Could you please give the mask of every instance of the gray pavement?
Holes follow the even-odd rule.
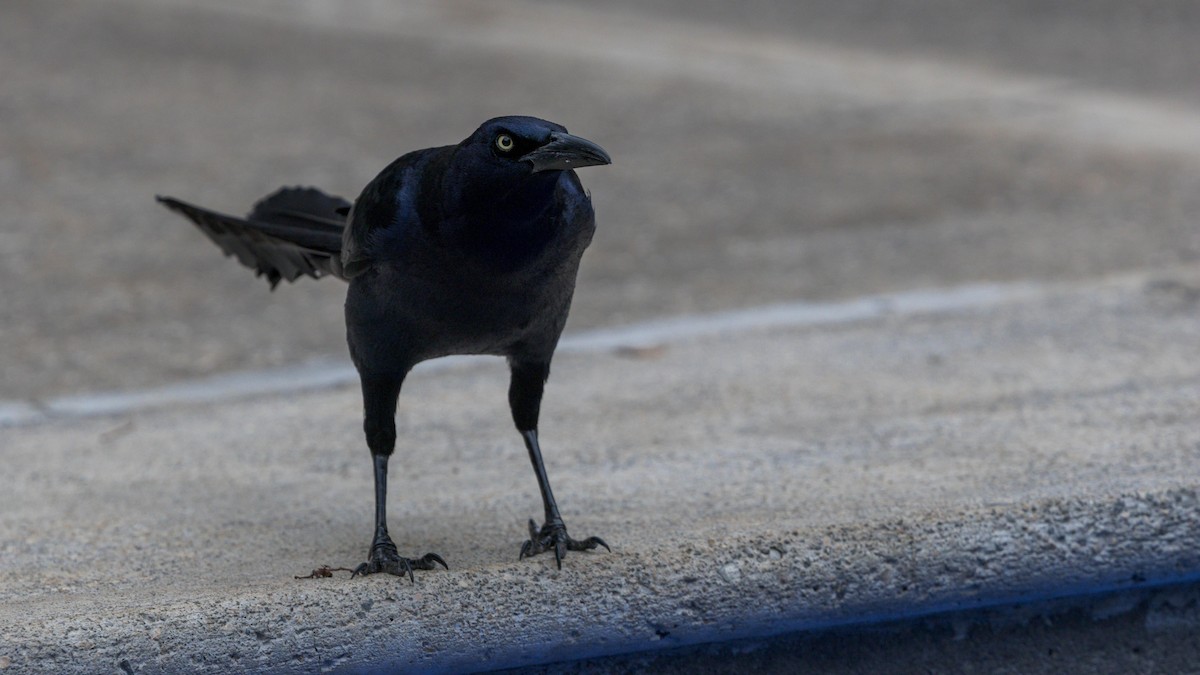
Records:
[[[92,672],[126,663],[136,671],[312,670],[329,667],[484,669],[855,623],[1183,579],[1200,572],[1198,479],[1200,367],[1194,335],[1200,328],[1200,272],[1192,271],[1016,295],[982,309],[905,313],[669,340],[654,350],[565,354],[558,360],[542,427],[553,477],[573,533],[605,536],[614,552],[571,555],[560,572],[547,557],[516,561],[525,519],[538,513],[537,491],[504,406],[505,370],[497,360],[413,376],[397,423],[405,431],[394,473],[393,531],[408,553],[440,552],[453,568],[419,575],[415,586],[395,578],[293,580],[319,565],[352,566],[364,555],[370,512],[370,477],[358,438],[358,395],[353,387],[7,429],[5,448],[10,487],[0,525],[6,563],[0,574],[0,616],[10,668]]]
[[[14,399],[153,385],[198,375],[345,355],[338,283],[301,283],[271,294],[151,200],[154,193],[168,193],[236,212],[281,184],[315,184],[351,196],[384,165],[407,149],[456,141],[494,113],[528,112],[559,120],[610,149],[618,163],[584,176],[595,197],[601,229],[585,262],[571,325],[576,329],[799,299],[819,300],[979,281],[1080,278],[1197,260],[1200,246],[1194,215],[1200,209],[1200,114],[1194,104],[1053,76],[1036,68],[1007,70],[946,54],[868,51],[832,32],[826,40],[758,29],[750,18],[646,14],[630,9],[513,3],[336,3],[264,3],[118,0],[104,3],[13,0],[0,7],[0,52],[6,79],[0,94],[0,199],[7,205],[0,230],[0,398]],[[1157,72],[1159,51],[1190,54],[1195,41],[1157,36],[1157,52],[1122,68],[1137,73]],[[1103,35],[1107,14],[1087,12],[1085,21]],[[1089,72],[1109,72],[1112,65],[1098,58]],[[1191,92],[1196,82],[1185,77],[1176,88]],[[952,12],[941,31],[957,31]]]
[[[1191,3],[879,3],[871,2],[629,3],[156,0],[0,2],[0,455],[6,479],[0,517],[0,671],[146,672],[403,668],[489,669],[838,626],[851,630],[941,613],[953,636],[884,640],[858,650],[779,641],[772,651],[825,656],[799,665],[836,673],[972,666],[979,672],[1059,672],[1084,662],[1122,672],[1179,672],[1198,658],[1193,592],[1145,587],[1188,582],[1200,571],[1197,530],[1200,273],[1200,101],[1195,84],[1199,19]],[[453,570],[401,580],[292,579],[322,564],[353,566],[365,552],[370,479],[342,334],[340,283],[301,283],[272,292],[151,200],[163,192],[235,212],[282,184],[315,184],[350,197],[389,160],[412,148],[457,141],[484,118],[513,112],[547,116],[607,147],[616,164],[586,173],[601,225],[588,256],[544,413],[548,463],[573,533],[605,536],[615,552],[571,556],[561,573],[547,560],[514,561],[537,492],[505,407],[502,363],[455,361],[415,374],[397,415],[404,437],[392,528],[410,553],[440,552]],[[964,611],[1013,604],[1019,631],[978,636],[998,623]],[[577,665],[619,671],[649,664],[635,659]],[[1039,601],[1079,595],[1069,611]]]

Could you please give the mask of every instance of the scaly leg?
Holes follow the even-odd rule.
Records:
[[[529,521],[530,537],[521,547],[520,559],[553,549],[558,569],[562,568],[562,559],[568,550],[577,551],[590,550],[602,546],[610,551],[610,547],[599,537],[590,537],[584,540],[575,540],[569,537],[551,489],[546,472],[538,439],[537,425],[544,385],[549,373],[549,364],[541,362],[524,362],[513,359],[510,363],[512,374],[509,393],[509,400],[514,421],[525,442],[538,482],[544,506],[544,523],[539,530],[533,520]]]
[[[435,563],[449,569],[441,557],[433,553],[428,553],[421,558],[411,559],[400,556],[387,530],[386,510],[388,462],[394,448],[396,436],[394,415],[403,376],[382,376],[368,377],[364,375],[362,379],[364,402],[364,428],[374,465],[375,503],[375,529],[368,560],[357,567],[351,576],[385,573],[400,576],[407,576],[414,582],[413,569],[427,570],[435,568]]]

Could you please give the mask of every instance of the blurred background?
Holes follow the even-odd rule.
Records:
[[[1148,268],[1196,265],[1200,248],[1200,4],[1188,0],[953,1],[949,0],[747,0],[737,3],[682,0],[392,2],[381,0],[3,0],[0,17],[0,401],[159,384],[210,373],[345,357],[341,282],[303,280],[273,292],[152,198],[162,193],[238,214],[281,185],[313,185],[350,198],[393,158],[412,149],[459,142],[487,117],[525,113],[556,121],[609,149],[614,165],[580,172],[595,201],[600,228],[584,263],[569,330],[794,300],[822,301],[890,291],[987,282],[1087,279]]]

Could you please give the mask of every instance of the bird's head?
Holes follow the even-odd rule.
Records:
[[[612,161],[604,150],[591,141],[569,134],[563,126],[533,117],[509,116],[488,120],[455,148],[443,182],[443,204],[453,205],[450,210],[467,215],[486,215],[492,219],[519,221],[532,217],[548,206],[560,177],[567,171],[582,167],[608,164]]]
[[[484,123],[459,147],[491,165],[498,171],[522,175],[568,170],[589,166],[611,164],[611,158],[601,147],[586,139],[569,134],[563,126],[539,118],[520,116],[510,116],[491,119]]]

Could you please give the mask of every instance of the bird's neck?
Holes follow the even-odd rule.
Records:
[[[536,174],[519,176],[498,176],[490,180],[452,182],[443,201],[455,214],[472,218],[482,216],[493,219],[498,218],[517,223],[535,218],[551,204],[560,174],[555,170]]]
[[[481,246],[502,245],[506,247],[537,244],[548,238],[556,220],[547,216],[547,211],[555,200],[555,193],[561,173],[554,170],[541,173],[522,176],[515,180],[475,181],[455,184],[447,191],[444,203],[446,222],[454,224],[455,235]]]

